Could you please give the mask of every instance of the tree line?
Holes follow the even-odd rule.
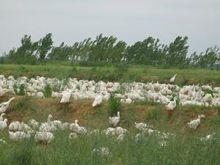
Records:
[[[67,45],[63,42],[58,46],[53,46],[52,34],[48,33],[42,38],[38,41],[32,41],[31,36],[29,35],[24,35],[21,40],[21,44],[18,48],[14,48],[7,53],[1,58],[1,62],[9,63],[24,64],[36,64],[45,62],[56,61],[54,62],[63,61],[67,61],[73,63],[78,63],[87,65],[94,64],[118,64],[122,63],[133,64],[139,64],[155,66],[178,66],[185,67],[189,66],[200,67],[213,67],[220,64],[220,52],[219,47],[212,47],[208,48],[203,52],[194,52],[190,55],[189,52],[188,37],[184,36],[185,37],[180,36],[176,37],[172,42],[168,44],[164,44],[160,43],[160,40],[152,37],[148,37],[142,41],[138,41],[132,45],[128,45],[126,42],[119,40],[113,36],[104,36],[101,34],[94,39],[89,38],[84,40],[80,42],[75,42],[72,46]]]

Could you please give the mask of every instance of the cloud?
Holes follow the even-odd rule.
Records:
[[[53,33],[56,45],[63,41],[70,44],[88,37],[94,37],[101,33],[108,35],[114,35],[130,44],[138,40],[142,40],[147,36],[152,36],[156,38],[160,38],[163,42],[167,43],[174,39],[178,35],[188,35],[191,49],[196,50],[203,50],[209,46],[220,45],[220,24],[219,20],[220,12],[218,8],[220,4],[219,0],[184,0],[135,0],[61,0],[11,0],[0,0],[1,5],[0,8],[0,53],[9,50],[14,46],[18,46],[21,38],[25,34],[31,34],[34,40],[37,40],[49,32]]]

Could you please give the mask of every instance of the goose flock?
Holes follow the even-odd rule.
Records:
[[[102,102],[108,100],[112,95],[123,103],[130,104],[136,101],[145,101],[145,100],[163,104],[167,111],[173,111],[176,107],[178,103],[183,106],[187,105],[208,106],[220,106],[220,87],[214,87],[210,85],[189,85],[180,87],[180,86],[174,84],[177,75],[175,75],[168,81],[172,84],[163,84],[150,82],[148,83],[135,82],[131,83],[106,82],[100,81],[98,82],[86,80],[78,80],[74,78],[69,78],[66,80],[61,80],[54,78],[47,78],[38,76],[35,78],[20,77],[16,78],[12,76],[6,77],[4,75],[0,75],[0,98],[6,93],[10,93],[14,95],[14,97],[10,98],[8,101],[0,103],[0,131],[8,129],[9,140],[10,139],[14,141],[19,141],[33,137],[37,143],[46,144],[50,143],[54,138],[54,132],[58,130],[66,130],[70,131],[69,135],[69,139],[75,139],[79,136],[85,136],[93,134],[103,134],[114,138],[118,141],[123,141],[130,132],[126,129],[119,126],[120,120],[120,112],[117,112],[116,116],[109,117],[109,123],[110,127],[104,130],[90,129],[80,125],[77,119],[73,123],[63,122],[59,120],[52,120],[53,116],[49,114],[46,122],[39,122],[34,119],[30,119],[27,123],[12,120],[10,124],[5,116],[5,114],[10,104],[15,98],[15,95],[20,92],[22,85],[25,93],[28,97],[45,98],[44,93],[45,87],[49,85],[52,90],[52,96],[50,97],[60,98],[60,104],[70,103],[72,99],[76,100],[85,99],[92,99],[93,101],[90,107],[96,107],[102,104]],[[144,138],[153,134],[158,138],[159,145],[164,146],[168,145],[166,139],[175,138],[174,134],[163,132],[156,130],[150,125],[146,123],[136,123],[135,121],[134,126],[139,132],[133,137],[137,143],[142,138]],[[195,120],[189,121],[186,125],[189,129],[196,130],[205,116],[201,113]],[[92,151],[105,156],[109,154],[109,150],[106,148],[96,148]],[[214,136],[214,134],[204,137],[200,139],[204,141],[208,140]],[[0,139],[0,144],[6,142],[2,139]]]
[[[107,82],[99,81],[98,82],[86,80],[78,80],[75,78],[69,78],[65,80],[61,80],[54,78],[48,78],[37,76],[36,78],[18,77],[16,80],[13,76],[5,77],[4,75],[0,75],[0,96],[3,96],[5,92],[10,92],[14,94],[18,93],[22,89],[19,87],[24,86],[25,94],[28,96],[40,98],[44,98],[44,93],[45,87],[49,85],[52,90],[52,97],[61,98],[59,103],[67,103],[71,101],[71,99],[77,100],[84,99],[93,99],[92,107],[98,106],[104,101],[108,100],[112,94],[122,102],[122,103],[129,104],[136,101],[144,101],[146,100],[163,104],[165,105],[167,110],[171,110],[175,109],[178,99],[178,104],[183,106],[187,105],[208,106],[220,106],[220,87],[214,87],[210,85],[188,85],[180,87],[180,86],[174,84],[175,79],[176,75],[170,79],[171,84],[161,84],[157,82],[155,83],[152,82],[146,83],[137,82],[129,83]],[[0,111],[2,109],[0,106]]]

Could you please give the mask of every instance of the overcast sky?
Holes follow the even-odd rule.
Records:
[[[212,46],[216,45],[220,46],[220,0],[0,0],[0,53],[10,50],[13,47],[19,46],[21,37],[25,34],[32,35],[33,40],[37,40],[47,33],[51,32],[56,46],[63,41],[68,44],[72,44],[73,42],[82,40],[89,37],[94,37],[102,32],[105,35],[113,35],[122,40],[125,40],[129,45],[137,41],[142,40],[148,36],[152,36],[160,39],[162,43],[167,43],[171,41],[178,35],[185,35],[189,37],[189,43],[192,50],[200,51]]]

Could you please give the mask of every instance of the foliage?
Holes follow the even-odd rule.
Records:
[[[46,98],[51,97],[52,93],[52,89],[50,85],[48,83],[44,88],[44,89],[43,93]]]
[[[21,40],[21,46],[17,48],[14,48],[7,53],[4,58],[1,58],[0,62],[2,63],[31,64],[35,64],[54,61],[64,61],[85,66],[92,66],[117,65],[122,63],[135,64],[141,64],[155,66],[163,68],[175,67],[182,68],[191,66],[196,67],[209,67],[213,68],[217,65],[220,65],[220,52],[218,46],[209,48],[204,52],[199,53],[195,52],[190,55],[188,53],[189,48],[188,41],[188,37],[177,36],[174,41],[168,44],[162,44],[158,38],[148,37],[142,41],[138,41],[132,45],[128,45],[123,41],[119,40],[113,36],[104,36],[101,34],[94,39],[88,38],[80,42],[76,42],[69,46],[63,42],[57,47],[53,45],[52,34],[49,33],[37,42],[33,42],[30,35],[25,35]]]
[[[220,65],[220,50],[219,48],[215,46],[215,47],[208,48],[205,52],[206,53],[201,52],[203,53],[197,54],[195,51],[191,56],[191,65],[202,67],[214,67],[215,63],[216,64]]]
[[[120,111],[121,105],[120,100],[116,98],[112,95],[111,95],[109,100],[108,101],[109,115],[112,116],[116,116],[118,111]]]

